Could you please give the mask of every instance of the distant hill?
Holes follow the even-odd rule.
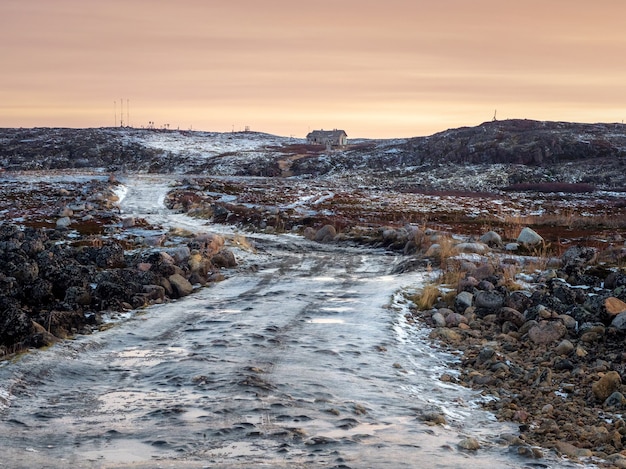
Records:
[[[626,158],[626,124],[581,124],[561,122],[545,122],[529,120],[505,120],[484,123],[476,127],[467,127],[449,130],[426,137],[410,139],[408,143],[414,161],[419,162],[437,162],[471,164],[476,163],[506,163],[530,165],[538,165],[599,158]]]
[[[525,186],[550,183],[581,184],[585,187],[612,190],[626,188],[626,124],[585,124],[514,119],[488,122],[477,126],[446,130],[427,137],[387,140],[360,140],[356,144],[328,151],[322,146],[306,145],[304,140],[253,132],[224,133],[116,128],[84,129],[0,129],[0,167],[7,170],[98,169],[112,172],[127,171],[194,173],[221,175],[282,176],[340,178],[353,183],[364,183],[385,179],[390,188],[409,190],[454,190],[488,191],[521,184]]]

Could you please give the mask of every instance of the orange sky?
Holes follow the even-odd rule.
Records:
[[[497,117],[586,122],[620,122],[626,118],[626,1],[622,0],[427,0],[0,0],[0,127],[62,126],[79,127],[111,126],[120,120],[120,100],[130,104],[130,124],[139,128],[151,121],[158,127],[222,131],[249,129],[299,137],[316,128],[344,128],[350,137],[402,137],[426,135],[452,127],[477,124],[491,119],[497,108]]]

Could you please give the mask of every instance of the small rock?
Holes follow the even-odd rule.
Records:
[[[621,393],[615,390],[604,402],[604,406],[609,407],[617,408],[622,409],[626,404],[626,397]]]
[[[467,318],[464,316],[458,313],[451,312],[451,313],[446,316],[445,319],[446,325],[449,327],[457,327],[462,324],[467,324],[468,322]]]
[[[432,319],[433,321],[437,327],[445,327],[446,325],[446,320],[444,316],[439,312],[437,311],[432,315]]]
[[[490,250],[486,244],[474,242],[467,242],[465,243],[458,243],[455,247],[458,252],[467,253],[471,253],[482,254],[487,252]]]
[[[425,422],[430,425],[444,425],[447,423],[444,414],[440,412],[434,411],[427,411],[422,413],[419,417],[421,421]]]
[[[518,328],[522,326],[525,322],[524,315],[518,311],[512,308],[506,307],[502,307],[498,313],[498,320],[502,323],[507,322],[507,321],[512,323]]]
[[[574,349],[574,345],[568,340],[564,340],[559,343],[559,345],[555,348],[555,352],[559,355],[569,355]]]
[[[559,321],[541,321],[540,323],[533,327],[528,331],[528,335],[531,341],[536,344],[548,344],[556,341],[562,338],[566,335],[567,331],[566,327]]]
[[[595,397],[598,401],[603,402],[607,400],[614,392],[618,390],[621,385],[621,378],[618,372],[614,371],[609,371],[597,381],[593,383],[592,387],[592,391]]]
[[[561,453],[569,457],[577,458],[584,457],[588,457],[592,456],[591,450],[577,447],[567,442],[561,441],[557,441],[555,444],[556,449]]]
[[[611,326],[621,331],[626,331],[626,311],[616,315],[613,319],[611,323]]]
[[[71,223],[71,219],[67,216],[60,218],[56,221],[56,227],[59,228],[67,228]]]
[[[617,298],[613,297],[610,297],[605,300],[605,305],[607,313],[611,316],[615,316],[621,313],[626,312],[626,303]]]
[[[121,220],[122,227],[125,228],[130,228],[135,226],[136,222],[134,217],[126,217]]]
[[[470,437],[462,440],[458,443],[458,447],[461,449],[471,451],[476,451],[481,448],[481,446],[477,439]]]
[[[463,336],[459,333],[451,329],[445,328],[439,328],[434,330],[430,333],[429,337],[436,339],[439,339],[451,342],[459,342],[462,340]]]

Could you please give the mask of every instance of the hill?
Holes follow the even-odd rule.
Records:
[[[387,178],[394,187],[406,190],[456,190],[489,191],[517,185],[575,184],[607,190],[626,188],[626,126],[622,124],[586,124],[524,120],[505,120],[484,123],[478,126],[452,129],[426,137],[386,140],[360,140],[342,148],[329,151],[320,146],[306,145],[304,140],[253,132],[222,133],[118,128],[83,129],[0,129],[0,166],[8,170],[97,169],[110,172],[125,171],[253,176],[285,176],[343,178],[362,184]]]

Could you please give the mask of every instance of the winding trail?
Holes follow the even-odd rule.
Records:
[[[0,467],[23,468],[207,467],[384,468],[532,467],[501,441],[500,435],[516,428],[497,422],[475,404],[476,393],[437,380],[451,356],[433,350],[425,339],[427,332],[405,322],[406,303],[398,292],[405,286],[415,286],[427,280],[427,272],[390,275],[397,258],[381,251],[313,244],[296,236],[255,236],[258,267],[242,271],[224,281],[197,291],[183,300],[153,307],[110,329],[29,354],[0,365]],[[131,182],[121,210],[166,226],[180,226],[198,231],[213,229],[182,215],[171,215],[161,205],[167,186],[165,179],[139,178]],[[448,424],[430,427],[418,417],[428,411],[442,412]],[[468,435],[479,439],[483,448],[476,452],[459,451],[457,444]],[[555,460],[544,459],[539,467],[575,467]]]

